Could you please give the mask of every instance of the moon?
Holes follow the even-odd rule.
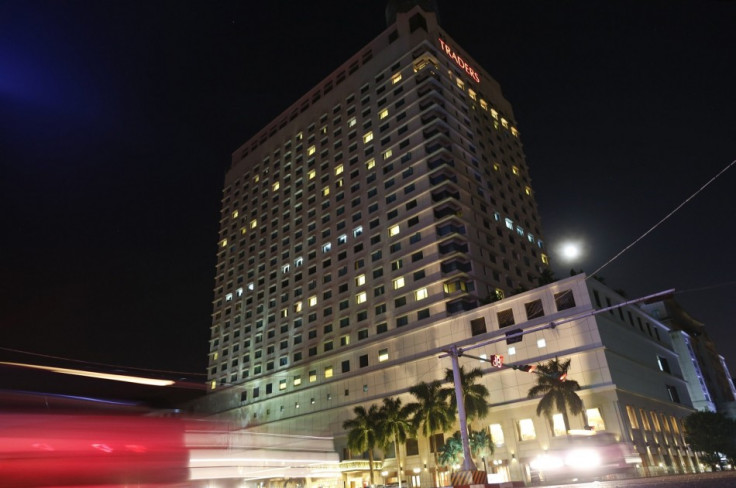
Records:
[[[562,245],[560,249],[562,257],[567,261],[571,261],[576,259],[580,257],[582,253],[581,246],[577,243],[571,242],[567,242]]]

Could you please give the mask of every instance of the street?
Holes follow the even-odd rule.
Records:
[[[582,483],[558,485],[544,485],[542,486],[561,488],[585,488],[589,487],[602,488],[617,488],[622,487],[633,488],[728,488],[736,486],[736,471],[719,472],[682,475],[607,481],[599,481],[587,483]]]

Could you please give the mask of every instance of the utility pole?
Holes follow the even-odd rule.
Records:
[[[454,386],[460,427],[460,431],[464,456],[462,469],[465,471],[474,471],[477,469],[472,459],[469,446],[469,442],[465,408],[460,375],[458,357],[463,353],[456,345],[452,345],[447,352],[451,359],[452,363]]]

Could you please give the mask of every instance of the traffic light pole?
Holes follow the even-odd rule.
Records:
[[[462,350],[453,344],[447,352],[451,359],[452,363],[454,386],[460,427],[460,431],[464,456],[462,469],[465,471],[474,471],[477,469],[472,459],[469,444],[468,432],[462,387],[459,369],[458,357],[462,354]]]

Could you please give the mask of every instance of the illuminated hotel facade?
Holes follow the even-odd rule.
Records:
[[[385,31],[234,152],[223,193],[209,359],[210,393],[197,408],[256,433],[335,436],[335,449],[344,461],[350,459],[342,426],[357,405],[380,404],[383,397],[400,396],[405,404],[413,400],[406,391],[416,383],[442,378],[450,360],[437,361],[440,349],[458,341],[468,343],[528,318],[528,301],[543,306],[543,318],[569,313],[555,302],[555,294],[575,289],[575,307],[590,306],[590,291],[577,281],[517,294],[537,286],[548,265],[534,194],[514,115],[497,82],[438,26],[435,14],[416,7],[398,15]],[[506,370],[487,376],[496,410],[507,416],[506,447],[497,470],[514,480],[528,475],[517,461],[544,447],[541,442],[515,444],[518,412],[538,423],[531,400],[525,400],[532,376]],[[583,337],[570,326],[568,342],[548,338],[544,349],[538,349],[535,336],[514,346],[518,360],[533,362],[564,354],[574,357],[574,373],[592,371],[590,381],[576,378],[587,386],[610,376],[608,365],[600,357],[602,346],[590,328]],[[420,438],[417,450],[407,445],[403,479],[413,486],[429,486],[433,462]],[[618,402],[615,393],[606,400],[607,425],[624,436],[623,404],[609,410],[609,402]],[[367,474],[353,464],[343,480],[356,487]],[[506,341],[483,353],[509,355]],[[397,468],[387,460],[386,484],[396,479]],[[680,418],[689,407],[674,406],[666,414]],[[482,332],[478,319],[485,316]]]

